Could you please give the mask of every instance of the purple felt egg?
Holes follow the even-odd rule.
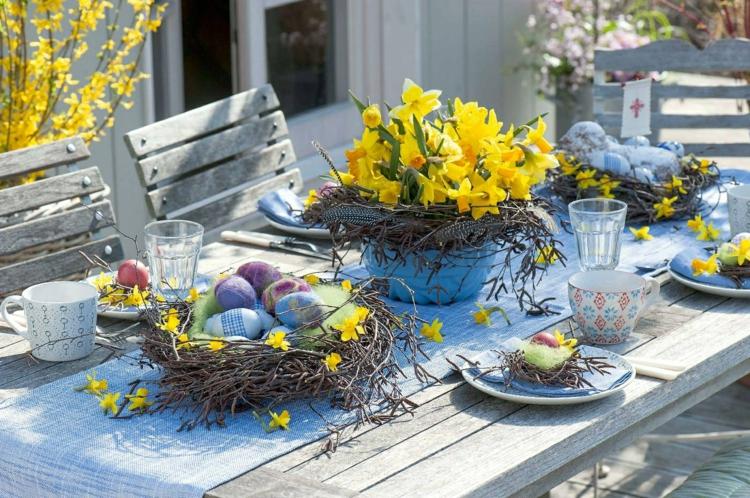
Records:
[[[270,284],[283,278],[281,272],[273,266],[267,263],[260,261],[251,261],[242,265],[237,269],[236,274],[246,280],[254,289],[259,296]]]
[[[253,286],[240,276],[233,275],[218,282],[214,289],[215,296],[219,304],[224,310],[228,310],[238,308],[247,308],[251,309],[255,308],[257,300],[257,296]]]
[[[262,302],[265,310],[274,315],[276,303],[283,297],[294,292],[311,292],[312,288],[308,283],[301,279],[293,277],[285,277],[273,283],[266,288],[262,295]]]

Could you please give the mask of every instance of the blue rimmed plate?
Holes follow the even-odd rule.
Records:
[[[117,319],[136,321],[140,319],[141,315],[141,310],[136,306],[110,305],[100,303],[97,308],[97,312],[99,316]],[[194,286],[201,294],[211,287],[212,277],[202,274],[197,274],[194,281]],[[84,281],[94,286],[93,282],[99,275],[93,275],[86,278]],[[115,279],[117,272],[110,272],[104,274]]]
[[[636,374],[632,365],[623,357],[610,351],[590,346],[581,346],[580,351],[584,356],[603,357],[609,363],[615,366],[614,370],[604,374],[591,373],[586,375],[588,380],[595,386],[590,389],[573,389],[560,386],[544,386],[525,381],[516,381],[512,386],[506,386],[501,372],[495,372],[481,376],[482,366],[486,368],[498,364],[500,360],[495,352],[491,351],[484,352],[472,358],[472,362],[479,364],[479,368],[466,368],[462,370],[462,374],[467,383],[488,395],[516,403],[543,405],[562,405],[583,403],[605,398],[625,389],[635,378]]]

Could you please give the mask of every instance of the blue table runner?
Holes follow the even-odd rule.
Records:
[[[179,414],[167,413],[115,420],[102,416],[95,397],[72,391],[86,381],[82,372],[37,388],[0,404],[0,496],[175,496],[202,496],[204,492],[243,473],[326,435],[325,424],[304,401],[291,403],[279,408],[289,410],[292,417],[289,431],[264,432],[252,415],[246,412],[227,420],[227,427],[208,430],[201,426],[191,431],[175,432],[181,423]],[[578,269],[575,241],[570,234],[560,233],[568,265],[553,264],[537,292],[537,298],[554,297],[553,306],[561,315],[529,317],[519,310],[514,297],[506,295],[498,302],[508,313],[512,323],[509,327],[500,316],[495,314],[492,327],[474,325],[471,313],[475,308],[473,301],[454,304],[448,308],[429,305],[418,307],[419,316],[429,321],[436,316],[443,321],[444,343],[427,343],[425,349],[432,357],[423,364],[435,377],[446,377],[451,371],[444,357],[457,354],[471,355],[497,346],[512,336],[525,337],[571,315],[567,301],[567,278]],[[636,243],[626,230],[619,269],[632,271],[639,267],[658,268],[684,247],[710,245],[698,241],[682,220],[655,224],[650,228],[655,240]],[[134,361],[114,360],[96,367],[97,376],[108,379],[111,390],[127,393],[129,381],[157,379],[157,372],[140,369]],[[353,421],[352,414],[333,409],[324,401],[314,401],[316,408],[333,424]],[[727,207],[723,204],[708,218],[728,238]],[[404,393],[413,393],[423,387],[407,369],[408,377],[401,383]],[[750,174],[742,171],[726,171],[742,182],[750,182]],[[407,311],[412,307],[402,303],[393,303],[394,307]],[[363,275],[364,269],[354,266],[348,272]],[[709,203],[716,202],[717,192],[706,196]]]

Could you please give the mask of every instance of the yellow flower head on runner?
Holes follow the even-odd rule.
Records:
[[[289,430],[289,425],[291,420],[291,416],[287,410],[283,410],[280,414],[272,411],[268,413],[271,417],[271,420],[269,424],[269,429],[273,431],[277,429]]]
[[[439,343],[443,342],[443,337],[441,331],[443,324],[438,318],[435,318],[431,324],[423,323],[420,330],[421,335],[432,341]]]
[[[671,197],[672,198],[663,197],[659,203],[655,203],[654,207],[656,211],[656,219],[665,218],[669,218],[673,216],[675,212],[675,208],[671,205],[679,199],[675,196]]]
[[[650,226],[644,226],[637,229],[633,227],[629,227],[630,232],[631,232],[636,240],[644,240],[648,241],[653,239],[653,235],[649,234]]]
[[[700,214],[696,214],[693,218],[687,221],[687,226],[691,231],[699,232],[704,225],[704,222]]]
[[[115,393],[108,393],[103,396],[100,400],[99,405],[102,410],[106,414],[110,412],[114,414],[117,410],[117,402],[120,396],[119,392]]]
[[[699,232],[697,236],[697,240],[704,241],[713,241],[718,240],[720,235],[720,231],[714,227],[712,223],[710,223],[707,225],[703,224],[700,228]]]
[[[128,409],[130,411],[144,411],[148,409],[154,403],[147,399],[149,392],[147,388],[138,388],[135,394],[129,394],[124,397],[130,402]]]

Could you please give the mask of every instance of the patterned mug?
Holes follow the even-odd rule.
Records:
[[[728,215],[731,233],[732,236],[745,232],[750,232],[750,185],[741,185],[729,189],[727,195]]]
[[[576,273],[568,280],[568,292],[573,318],[581,329],[584,341],[596,344],[614,344],[622,342],[630,335],[644,311],[656,301],[659,295],[660,284],[655,280],[644,278],[631,273],[613,270],[603,270]]]
[[[0,313],[5,321],[20,335],[30,342],[32,355],[40,360],[51,361],[68,361],[83,358],[93,351],[96,329],[97,304],[98,294],[95,288],[87,283],[55,281],[32,286],[23,291],[21,295],[9,296],[0,304]],[[26,321],[26,328],[6,310],[12,304],[17,304],[23,308]]]

